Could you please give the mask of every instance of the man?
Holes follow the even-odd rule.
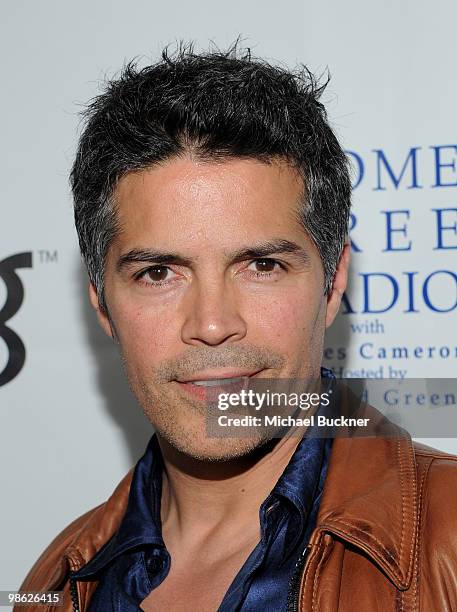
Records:
[[[143,457],[106,502],[73,522],[42,554],[22,586],[22,590],[62,590],[67,611],[300,610],[457,610],[455,508],[451,492],[457,481],[455,458],[415,445],[403,431],[396,437],[326,439],[307,436],[208,436],[205,395],[212,386],[222,389],[248,379],[320,379],[324,332],[336,316],[347,281],[349,248],[346,241],[351,189],[346,158],[328,124],[316,82],[306,69],[293,73],[232,51],[199,55],[186,48],[140,71],[130,64],[90,106],[71,177],[79,242],[90,278],[90,299],[103,329],[119,346],[130,385],[156,432]]]

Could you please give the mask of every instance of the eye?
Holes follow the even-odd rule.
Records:
[[[150,267],[146,269],[137,274],[135,278],[140,282],[144,284],[150,285],[161,286],[170,282],[178,276],[167,266],[161,265],[156,265]]]
[[[245,270],[249,275],[255,279],[265,279],[277,277],[283,273],[286,268],[285,266],[275,259],[271,258],[258,258],[253,260]]]
[[[266,273],[270,273],[281,267],[279,263],[275,259],[269,258],[260,258],[251,262],[250,266],[254,266],[255,272]],[[248,268],[249,270],[249,265]]]

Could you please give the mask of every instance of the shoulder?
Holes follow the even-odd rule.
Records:
[[[418,473],[419,487],[428,487],[432,486],[441,487],[447,483],[448,485],[454,483],[457,478],[457,455],[452,454],[414,441],[413,446]]]
[[[118,485],[113,493],[107,501],[90,510],[73,521],[61,532],[57,535],[40,556],[31,569],[20,588],[24,590],[51,590],[61,585],[66,578],[70,569],[75,569],[74,564],[82,565],[90,559],[111,537],[116,532],[126,508],[133,470],[131,470]]]
[[[22,584],[19,590],[34,590],[49,589],[60,584],[68,571],[68,563],[65,556],[65,552],[80,533],[83,528],[92,518],[94,514],[102,508],[104,504],[101,504],[82,515],[73,521],[53,539],[33,565]]]
[[[427,565],[430,572],[440,575],[440,579],[445,579],[446,569],[452,568],[452,581],[455,588],[455,576],[457,572],[457,505],[456,501],[457,481],[457,456],[417,443],[413,443],[416,459],[417,473],[419,528],[419,546],[422,563]]]
[[[457,456],[416,442],[413,445],[416,460],[417,472],[417,481],[419,498],[423,503],[434,504],[441,508],[450,504],[456,506],[456,514],[457,508],[454,497],[457,485]]]

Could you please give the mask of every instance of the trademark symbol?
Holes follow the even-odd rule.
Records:
[[[58,261],[58,252],[57,250],[39,249],[38,252],[39,263],[44,264],[57,263]]]

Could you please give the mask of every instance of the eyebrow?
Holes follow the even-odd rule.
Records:
[[[231,264],[240,262],[249,259],[264,258],[275,254],[288,253],[295,255],[305,264],[309,264],[310,258],[307,249],[294,242],[284,239],[278,239],[276,240],[267,241],[251,246],[242,248],[228,254],[227,258]],[[183,256],[177,253],[151,249],[133,249],[128,252],[120,256],[116,265],[118,273],[136,263],[148,263],[152,265],[168,265],[172,264],[190,267],[194,263],[192,259]]]
[[[279,239],[277,240],[267,241],[256,245],[238,250],[231,254],[230,259],[232,263],[237,263],[245,260],[265,257],[276,254],[287,253],[293,254],[299,257],[304,263],[308,264],[310,259],[307,249],[294,242],[284,239]]]

